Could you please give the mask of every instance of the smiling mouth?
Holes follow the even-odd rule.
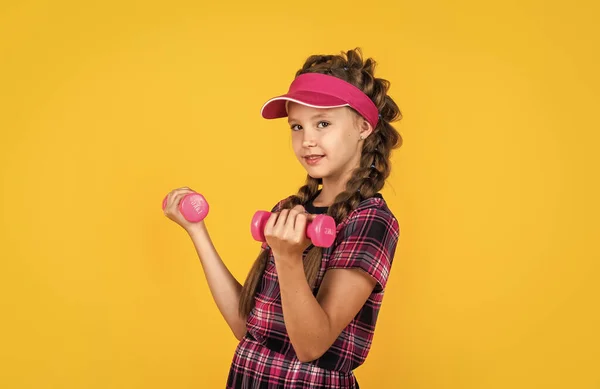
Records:
[[[305,161],[310,165],[314,165],[321,161],[324,157],[324,155],[309,155],[304,157]]]

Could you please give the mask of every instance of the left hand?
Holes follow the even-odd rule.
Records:
[[[278,213],[273,213],[266,223],[264,233],[267,243],[270,247],[276,260],[279,258],[302,258],[303,251],[310,246],[311,242],[306,235],[306,227],[309,221],[313,220],[316,215],[307,214],[302,205],[298,205],[290,210],[285,209]]]

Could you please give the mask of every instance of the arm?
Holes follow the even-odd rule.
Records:
[[[395,219],[384,211],[376,209],[367,209],[356,215],[349,221],[341,233],[343,234],[328,263],[328,267],[315,299],[304,275],[302,254],[308,243],[305,233],[307,215],[302,213],[303,209],[299,206],[289,211],[285,210],[278,216],[273,215],[265,228],[265,234],[273,251],[280,285],[284,320],[290,339],[300,361],[310,361],[318,358],[329,349],[343,330],[358,313],[374,289],[384,290],[398,239],[398,225]]]
[[[332,269],[327,271],[315,299],[307,282],[301,259],[276,261],[277,271],[279,279],[284,319],[288,335],[300,361],[305,362],[317,359],[328,350],[343,330],[357,314],[366,301],[376,285],[376,280],[360,269]]]
[[[238,308],[242,286],[234,277],[225,265],[216,250],[211,240],[204,222],[200,222],[187,229],[187,231],[192,240],[204,271],[210,291],[218,308],[237,339],[239,340],[246,334],[246,318],[240,316],[238,312]]]

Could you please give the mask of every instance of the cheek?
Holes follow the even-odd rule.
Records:
[[[301,155],[302,149],[302,141],[300,138],[296,137],[292,137],[291,145],[294,152],[297,157],[298,157]]]
[[[334,139],[335,144],[342,146],[345,150],[354,145],[356,136],[355,135],[355,134],[349,131],[347,131],[337,134],[335,141]]]
[[[349,146],[350,138],[346,134],[339,133],[341,134],[331,134],[331,136],[327,136],[322,139],[320,144],[322,149],[331,159],[335,159],[344,158],[344,156],[347,152]]]

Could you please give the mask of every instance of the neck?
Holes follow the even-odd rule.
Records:
[[[330,206],[334,203],[335,199],[338,195],[346,190],[346,185],[352,174],[353,169],[344,173],[337,177],[324,177],[323,179],[321,192],[318,195],[313,202],[313,205],[319,207],[326,206]]]

